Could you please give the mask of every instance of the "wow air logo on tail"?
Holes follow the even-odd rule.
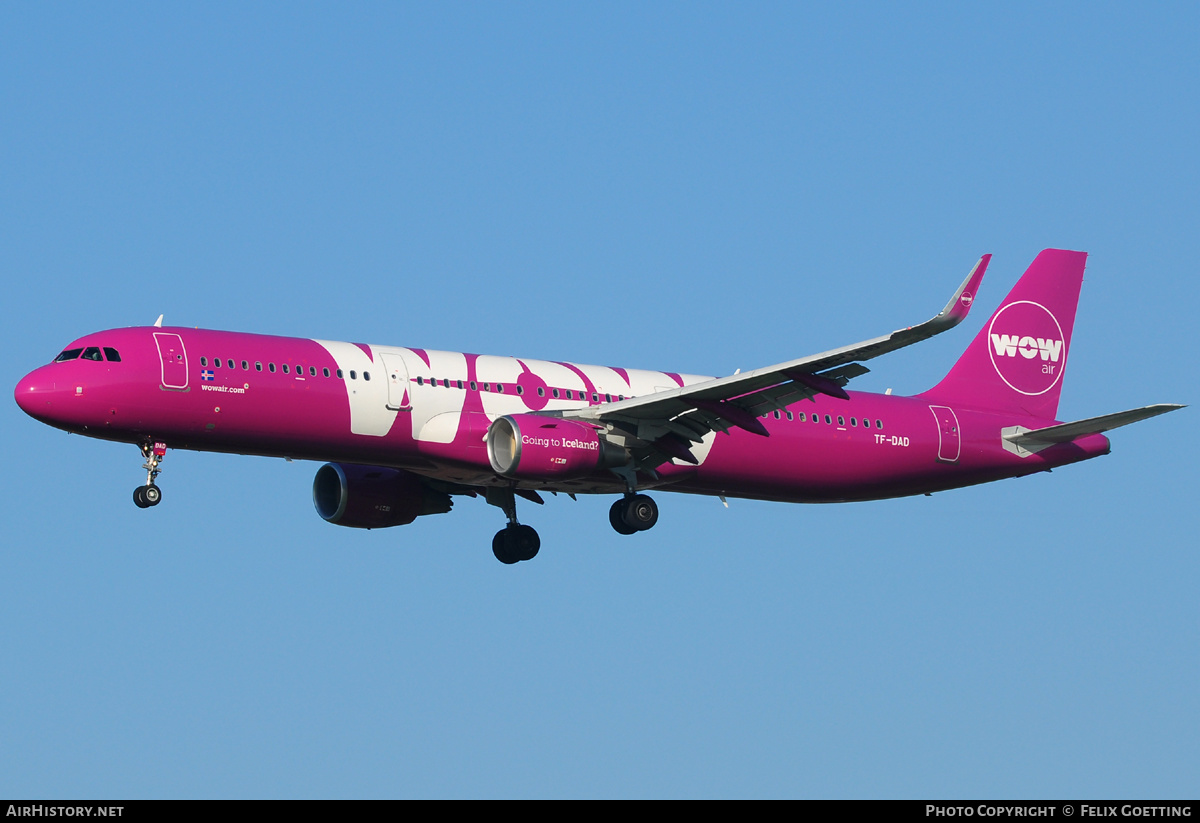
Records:
[[[1051,312],[1042,305],[1029,301],[1018,301],[1005,306],[993,318],[988,330],[989,350],[994,368],[1002,380],[1011,388],[1019,393],[1032,396],[1043,394],[1053,388],[1060,378],[1065,365],[1067,352],[1061,326]]]

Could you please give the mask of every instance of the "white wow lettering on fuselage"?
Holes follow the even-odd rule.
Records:
[[[1063,341],[1054,339],[1015,335],[992,333],[990,337],[996,355],[1012,357],[1019,355],[1027,359],[1033,359],[1040,354],[1041,360],[1057,363],[1060,358]]]

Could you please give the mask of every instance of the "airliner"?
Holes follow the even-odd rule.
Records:
[[[982,256],[942,311],[930,320],[881,337],[755,370],[719,377],[443,351],[162,326],[114,329],[84,336],[18,382],[15,400],[30,417],[69,432],[138,446],[147,480],[133,491],[134,504],[145,510],[163,500],[157,480],[168,447],[322,461],[313,483],[314,508],[330,524],[370,529],[411,524],[417,517],[449,512],[455,496],[479,497],[503,510],[508,524],[493,537],[493,554],[506,565],[534,558],[541,546],[538,533],[517,519],[517,499],[543,504],[542,494],[614,494],[609,523],[621,536],[649,530],[660,515],[652,490],[799,503],[862,501],[925,494],[1044,471],[1109,453],[1106,431],[1183,407],[1164,403],[1066,423],[1056,417],[1087,253],[1050,249],[1040,253],[945,377],[934,388],[913,396],[847,391],[846,384],[869,371],[862,362],[941,334],[966,318],[992,256]]]

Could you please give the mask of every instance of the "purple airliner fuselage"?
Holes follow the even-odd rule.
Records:
[[[406,524],[420,515],[449,511],[451,495],[482,495],[506,512],[510,524],[493,539],[494,554],[506,564],[533,557],[541,544],[534,530],[517,522],[515,497],[541,502],[540,492],[617,494],[609,521],[619,533],[630,534],[653,527],[659,512],[647,489],[792,502],[840,502],[921,494],[1038,472],[1108,453],[1110,441],[1100,432],[1179,407],[1161,404],[1063,425],[1055,418],[1086,255],[1049,249],[1040,254],[944,380],[924,394],[907,397],[844,390],[846,382],[867,370],[860,362],[952,328],[967,315],[990,259],[983,257],[941,314],[929,321],[871,341],[724,378],[461,353],[161,326],[115,329],[79,337],[52,362],[29,373],[16,387],[16,403],[33,418],[71,432],[138,445],[146,459],[147,483],[134,491],[135,502],[143,509],[159,503],[158,466],[168,447],[325,461],[314,482],[314,501],[321,516],[337,524],[370,528]]]

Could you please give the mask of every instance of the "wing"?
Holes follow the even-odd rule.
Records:
[[[735,426],[765,437],[769,433],[758,417],[821,393],[847,400],[843,387],[853,378],[870,371],[859,362],[917,343],[958,325],[967,315],[990,260],[991,254],[982,256],[942,311],[931,320],[881,337],[767,367],[649,395],[562,412],[564,418],[611,425],[614,434],[624,437],[638,470],[650,470],[675,457],[696,464],[688,446],[714,431],[726,431]]]

